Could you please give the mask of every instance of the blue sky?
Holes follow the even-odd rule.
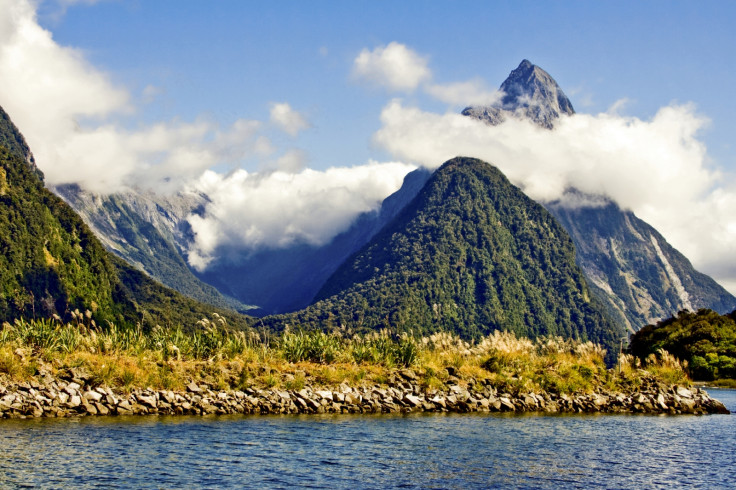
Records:
[[[160,193],[200,191],[212,197],[204,215],[190,219],[196,239],[189,253],[190,264],[203,270],[222,248],[278,247],[300,240],[321,244],[346,227],[358,213],[376,208],[415,166],[434,168],[459,153],[492,162],[535,200],[559,199],[567,186],[607,196],[649,222],[700,269],[736,293],[736,149],[733,142],[736,113],[734,57],[736,2],[447,1],[289,2],[150,0],[0,0],[0,103],[24,133],[50,186],[73,181],[93,192],[106,193],[144,187]],[[551,74],[570,98],[579,115],[561,120],[553,131],[545,131],[513,119],[493,129],[457,115],[466,104],[492,101],[501,82],[525,57]]]
[[[732,145],[736,116],[736,103],[730,94],[736,84],[733,49],[736,44],[736,3],[726,1],[680,2],[467,1],[463,2],[392,1],[342,2],[162,1],[101,1],[89,6],[85,2],[69,7],[63,17],[56,2],[43,3],[39,19],[59,44],[81,48],[88,60],[135,94],[152,84],[162,90],[161,96],[132,117],[128,124],[178,117],[189,120],[205,113],[227,124],[239,117],[267,118],[269,102],[286,101],[308,116],[314,127],[297,142],[308,151],[312,167],[361,163],[377,153],[370,146],[370,136],[380,125],[378,117],[387,95],[350,79],[352,60],[363,49],[399,41],[427,58],[436,80],[448,82],[479,77],[496,88],[524,57],[546,69],[567,92],[578,112],[600,113],[622,98],[629,99],[622,113],[647,118],[672,101],[696,103],[697,111],[713,121],[701,134],[712,157],[720,164],[736,170],[736,153]],[[434,103],[414,94],[414,100],[425,107],[444,111],[458,108]]]

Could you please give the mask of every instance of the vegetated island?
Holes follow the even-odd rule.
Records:
[[[139,328],[96,328],[85,313],[75,312],[76,323],[65,324],[52,320],[6,322],[0,332],[0,418],[57,417],[96,415],[178,414],[377,413],[422,411],[449,412],[575,412],[700,414],[729,412],[724,405],[699,388],[692,388],[681,363],[663,349],[643,360],[623,353],[616,367],[608,369],[604,362],[605,351],[597,344],[553,337],[532,340],[497,331],[473,344],[445,332],[418,339],[405,333],[400,336],[385,331],[356,336],[348,332],[284,332],[275,338],[267,331],[232,331],[220,314],[201,320],[198,331],[157,327],[148,333]]]

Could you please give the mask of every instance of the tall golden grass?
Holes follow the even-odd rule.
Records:
[[[0,333],[0,373],[19,381],[46,374],[55,375],[71,368],[84,369],[96,382],[116,388],[184,389],[191,380],[219,389],[243,389],[249,387],[278,387],[286,389],[300,389],[307,384],[330,386],[387,383],[397,369],[412,368],[425,390],[442,389],[451,383],[490,383],[507,392],[545,391],[559,393],[591,392],[602,389],[615,390],[638,385],[646,375],[670,384],[689,382],[682,365],[665,351],[642,362],[624,354],[615,368],[607,369],[604,362],[605,350],[596,344],[555,337],[545,337],[534,340],[516,337],[513,333],[497,331],[477,342],[467,342],[452,334],[443,332],[420,338],[383,331],[349,336],[338,333],[288,331],[273,339],[267,333],[231,331],[223,318],[216,314],[201,320],[196,331],[189,333],[179,328],[155,328],[147,333],[138,328],[122,329],[112,324],[102,327],[93,324],[81,312],[75,323],[63,324],[55,320],[21,320],[3,324]]]

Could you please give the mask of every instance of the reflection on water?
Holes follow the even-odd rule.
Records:
[[[0,488],[32,487],[51,488],[117,488],[330,487],[422,487],[459,488],[496,486],[511,487],[669,487],[675,485],[697,485],[709,488],[729,488],[736,479],[733,451],[736,446],[736,415],[689,416],[586,416],[414,414],[410,415],[358,416],[339,415],[309,416],[142,417],[18,420],[0,420]],[[736,390],[710,391],[732,410],[736,410]]]

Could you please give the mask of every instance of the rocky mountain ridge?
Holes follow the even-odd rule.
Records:
[[[666,239],[652,227],[627,210],[623,210],[607,196],[589,196],[571,187],[562,200],[542,203],[562,224],[571,236],[577,249],[577,259],[593,291],[608,307],[609,314],[632,331],[684,309],[693,310],[708,308],[725,314],[736,307],[736,299],[710,277],[695,270],[683,255],[667,243]],[[505,94],[497,105],[488,107],[470,107],[461,112],[465,115],[493,125],[502,123],[506,117],[524,117],[545,128],[553,129],[555,120],[576,114],[573,107],[555,80],[544,70],[524,59],[499,89]]]
[[[525,59],[520,64],[501,85],[499,90],[502,96],[498,102],[485,106],[470,106],[463,109],[462,114],[481,120],[491,125],[499,125],[509,117],[517,117],[533,121],[537,124],[551,130],[556,120],[563,115],[571,115],[575,113],[572,104],[554,79],[544,70]]]

